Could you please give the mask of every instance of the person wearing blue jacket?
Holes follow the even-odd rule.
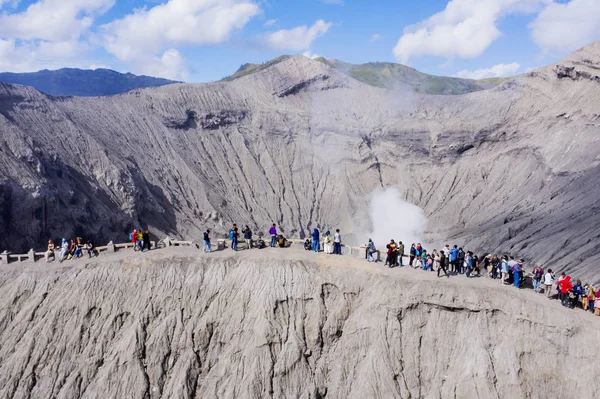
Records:
[[[585,293],[581,280],[577,280],[576,284],[573,286],[572,293],[574,294],[574,298],[571,299],[570,307],[572,308],[577,307],[581,299],[581,298]]]
[[[459,251],[457,245],[453,245],[455,246],[449,251],[450,271],[453,272],[458,272],[457,264],[458,256]]]
[[[320,234],[318,229],[316,228],[314,228],[312,235],[313,244],[312,245],[312,250],[315,252],[319,252],[320,248]]]
[[[416,250],[414,242],[411,246],[409,254],[410,254],[409,262],[409,266],[411,267],[413,266],[413,262],[416,256]]]

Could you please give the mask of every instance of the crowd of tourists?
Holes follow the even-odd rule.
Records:
[[[437,272],[437,277],[450,277],[450,275],[463,275],[467,278],[480,277],[484,275],[491,279],[498,280],[501,284],[514,287],[518,289],[523,287],[527,276],[531,278],[534,292],[544,294],[549,298],[557,297],[563,306],[588,310],[596,315],[600,315],[600,295],[591,283],[582,284],[581,279],[573,282],[572,277],[563,272],[557,277],[552,269],[544,270],[541,264],[536,264],[528,275],[524,260],[505,255],[487,254],[479,257],[471,251],[466,251],[456,245],[451,248],[448,244],[441,250],[433,249],[430,254],[420,243],[411,245],[406,256],[404,243],[392,240],[386,246],[385,257],[385,265],[390,268],[403,266],[404,259],[409,258],[406,266],[416,269],[427,271]],[[366,257],[369,262],[376,262],[379,252],[370,238],[366,250]]]
[[[63,237],[59,248],[57,248],[53,240],[48,241],[47,249],[44,254],[46,262],[51,261],[49,259],[56,260],[56,255],[55,251],[59,250],[58,261],[61,263],[66,260],[77,259],[84,256],[84,251],[87,252],[88,258],[98,256],[98,252],[93,243],[89,238],[85,243],[81,237],[76,237],[78,238],[68,240]]]
[[[47,263],[51,260],[56,260],[56,251],[58,251],[58,261],[61,263],[66,260],[78,259],[83,257],[85,252],[89,258],[96,257],[100,254],[91,239],[85,241],[80,237],[68,240],[63,237],[58,248],[52,239],[48,241],[47,249],[44,253],[44,257]],[[135,251],[143,252],[151,249],[150,233],[149,229],[144,230],[140,229],[135,229],[128,235],[129,242],[133,243],[133,247]]]
[[[333,235],[329,230],[322,236],[319,230],[315,228],[311,235],[312,240],[307,239],[304,244],[304,249],[316,252],[323,251],[328,254],[333,254],[342,255],[342,243],[340,231],[338,228]],[[258,240],[253,240],[253,233],[248,225],[244,226],[240,231],[237,224],[233,224],[228,233],[228,238],[230,242],[230,248],[234,251],[239,251],[239,239],[243,238],[245,245],[245,249],[259,248],[265,248],[267,245],[260,234]],[[289,240],[282,234],[278,232],[276,223],[269,228],[270,241],[269,246],[282,248],[290,246]],[[208,228],[203,234],[203,252],[213,252],[210,236],[212,232]]]
[[[430,252],[420,243],[412,244],[407,252],[402,241],[391,240],[385,247],[385,251],[378,251],[373,240],[369,239],[368,243],[365,247],[365,258],[370,262],[378,262],[380,255],[385,255],[385,265],[390,268],[406,266],[424,271],[437,272],[437,278],[463,275],[467,278],[475,278],[485,276],[507,286],[522,288],[527,277],[531,278],[533,288],[536,293],[544,293],[549,298],[557,297],[563,306],[588,310],[600,316],[600,294],[592,284],[584,284],[579,280],[575,280],[563,272],[557,278],[552,269],[544,270],[541,264],[535,265],[528,275],[524,260],[505,255],[485,254],[480,257],[470,251],[466,251],[456,245],[447,245],[441,250],[434,249]],[[50,239],[45,254],[46,262],[56,258],[55,252],[59,250],[58,257],[59,262],[83,257],[85,252],[90,259],[100,254],[91,240],[84,241],[81,237],[69,240],[63,238],[58,249]],[[342,238],[339,228],[333,234],[328,229],[323,235],[316,227],[310,237],[304,243],[304,250],[329,254],[342,255]],[[261,235],[253,241],[253,232],[247,224],[241,230],[234,223],[228,234],[231,249],[235,251],[239,250],[239,241],[243,238],[245,249],[262,248],[267,246]],[[135,251],[143,252],[151,249],[150,230],[135,229],[128,235]],[[269,229],[270,240],[269,247],[289,247],[289,240],[276,229],[278,225],[274,224]],[[204,243],[203,252],[213,252],[210,236],[211,231],[206,229],[203,239]]]
[[[390,268],[406,266],[424,271],[436,272],[438,277],[463,276],[467,278],[476,278],[485,276],[507,286],[511,286],[518,289],[523,288],[527,277],[531,279],[533,288],[536,293],[544,294],[549,298],[557,297],[563,306],[588,310],[600,316],[600,293],[596,296],[596,288],[591,284],[583,284],[579,279],[574,283],[571,277],[562,272],[557,278],[552,269],[544,270],[540,264],[534,265],[529,274],[524,261],[507,255],[487,254],[479,256],[472,252],[459,247],[447,245],[441,250],[434,249],[430,252],[420,243],[412,244],[407,252],[404,243],[391,240],[385,247],[385,251],[378,251],[372,239],[365,247],[365,256],[368,262],[377,262],[380,255],[385,255],[385,265]],[[304,241],[304,250],[329,254],[342,255],[342,238],[339,228],[333,234],[328,229],[323,235],[316,227],[310,237]],[[246,244],[245,249],[267,247],[261,236],[254,242],[252,231],[247,224],[240,231],[235,223],[229,231],[230,248],[235,251],[239,250],[238,243],[242,236]],[[270,247],[285,247],[290,244],[282,234],[278,234],[277,225],[273,224],[269,229]],[[209,229],[204,234],[204,252],[212,252]]]

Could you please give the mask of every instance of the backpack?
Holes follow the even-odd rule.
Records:
[[[129,242],[133,241],[132,240],[132,233],[129,233]]]
[[[234,238],[234,231],[232,228],[229,232],[229,237],[232,241]]]

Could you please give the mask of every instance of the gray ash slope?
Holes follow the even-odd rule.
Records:
[[[599,389],[600,365],[598,361],[599,319],[586,312],[567,309],[529,290],[518,291],[489,280],[447,279],[433,281],[434,274],[405,269],[389,270],[354,259],[317,255],[298,249],[283,250],[271,249],[234,254],[229,251],[205,255],[196,250],[172,249],[122,257],[120,253],[93,260],[40,267],[36,265],[9,265],[0,271],[0,397],[7,398],[450,398],[553,398],[592,397]]]
[[[433,237],[444,237],[472,248],[507,251],[569,271],[582,279],[599,280],[598,215],[600,148],[600,43],[595,43],[552,65],[519,77],[490,90],[452,97],[393,92],[365,85],[321,63],[299,56],[233,82],[196,85],[183,84],[138,90],[118,96],[98,98],[52,98],[29,88],[0,83],[0,248],[21,249],[42,245],[46,237],[91,233],[99,241],[122,240],[128,228],[146,224],[159,233],[198,239],[206,226],[222,231],[232,221],[254,225],[264,231],[272,220],[280,224],[287,235],[304,236],[316,225],[341,227],[353,240],[364,240],[360,233],[370,230],[367,215],[368,194],[376,187],[399,186],[405,199],[424,208]]]

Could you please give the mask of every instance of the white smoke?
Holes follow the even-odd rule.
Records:
[[[411,244],[420,242],[424,244],[425,234],[425,230],[427,226],[427,220],[422,209],[401,199],[400,191],[395,188],[389,188],[385,190],[378,188],[371,193],[370,203],[369,207],[371,223],[373,230],[370,235],[378,249],[382,250],[392,238],[397,242],[402,241],[405,246],[405,253],[408,253]]]

